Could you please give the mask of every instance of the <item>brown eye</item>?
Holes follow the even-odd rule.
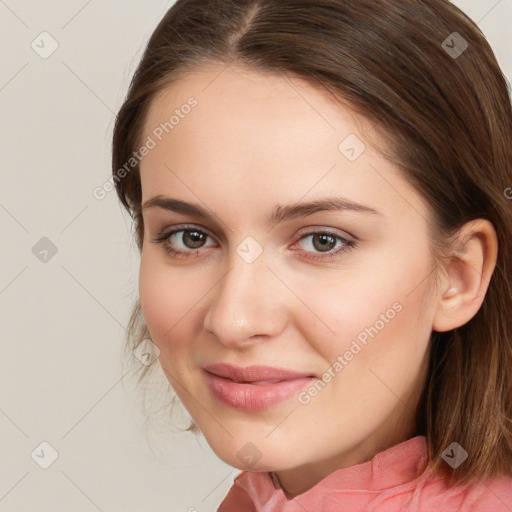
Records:
[[[184,245],[191,249],[196,249],[202,247],[207,236],[207,235],[198,231],[187,230],[183,230],[183,234],[181,238]]]
[[[180,229],[175,229],[167,233],[163,233],[152,241],[159,244],[160,244],[167,253],[175,257],[182,259],[193,256],[195,257],[199,256],[202,251],[203,247],[208,248],[209,246],[205,244],[210,237],[208,234],[194,228],[181,227]]]
[[[342,253],[350,250],[355,247],[356,242],[348,239],[338,234],[327,231],[317,231],[308,233],[301,237],[297,244],[302,246],[304,250],[301,252],[305,253],[305,257],[311,259],[320,261],[332,259],[342,255]],[[304,242],[309,239],[308,243]]]
[[[322,252],[324,251],[328,251],[332,249],[336,246],[336,237],[329,234],[323,233],[314,234],[312,239],[312,243],[314,248]]]

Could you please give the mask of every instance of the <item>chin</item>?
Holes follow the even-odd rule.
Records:
[[[290,457],[290,452],[297,451],[287,445],[277,438],[272,442],[264,437],[269,433],[266,431],[259,437],[260,441],[247,435],[235,436],[226,440],[225,436],[221,443],[212,442],[206,435],[205,437],[209,445],[217,456],[227,464],[243,471],[280,471],[290,469],[298,466],[304,463],[304,461]],[[301,460],[308,454],[301,453]]]

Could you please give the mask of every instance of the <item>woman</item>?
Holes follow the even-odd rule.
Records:
[[[505,192],[512,183],[512,111],[506,83],[489,46],[476,26],[458,9],[444,0],[317,0],[217,0],[178,0],[160,22],[149,42],[116,121],[113,144],[113,176],[121,202],[133,216],[141,259],[139,286],[140,300],[133,309],[128,342],[133,351],[149,337],[159,351],[159,362],[172,387],[192,417],[191,430],[202,432],[217,456],[241,470],[219,511],[377,510],[508,510],[512,509],[511,362],[512,205]]]

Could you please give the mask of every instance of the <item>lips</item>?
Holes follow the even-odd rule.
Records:
[[[263,410],[291,398],[316,379],[312,374],[285,369],[265,366],[256,366],[240,367],[222,363],[218,363],[203,367],[206,382],[211,392],[223,404],[240,410],[251,411]]]
[[[285,369],[266,366],[259,366],[255,365],[246,367],[239,367],[224,363],[219,363],[210,365],[204,367],[205,370],[221,377],[227,378],[235,382],[255,383],[260,382],[276,382],[307,377],[313,377],[313,374],[294,371]]]

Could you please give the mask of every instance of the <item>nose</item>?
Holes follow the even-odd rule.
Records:
[[[268,268],[266,259],[262,255],[250,264],[244,261],[238,254],[234,253],[227,272],[210,294],[210,303],[204,319],[204,326],[207,331],[213,334],[218,341],[228,348],[242,349],[254,343],[254,341],[276,337],[285,329],[288,314],[286,302],[291,300],[290,293],[274,273]]]

